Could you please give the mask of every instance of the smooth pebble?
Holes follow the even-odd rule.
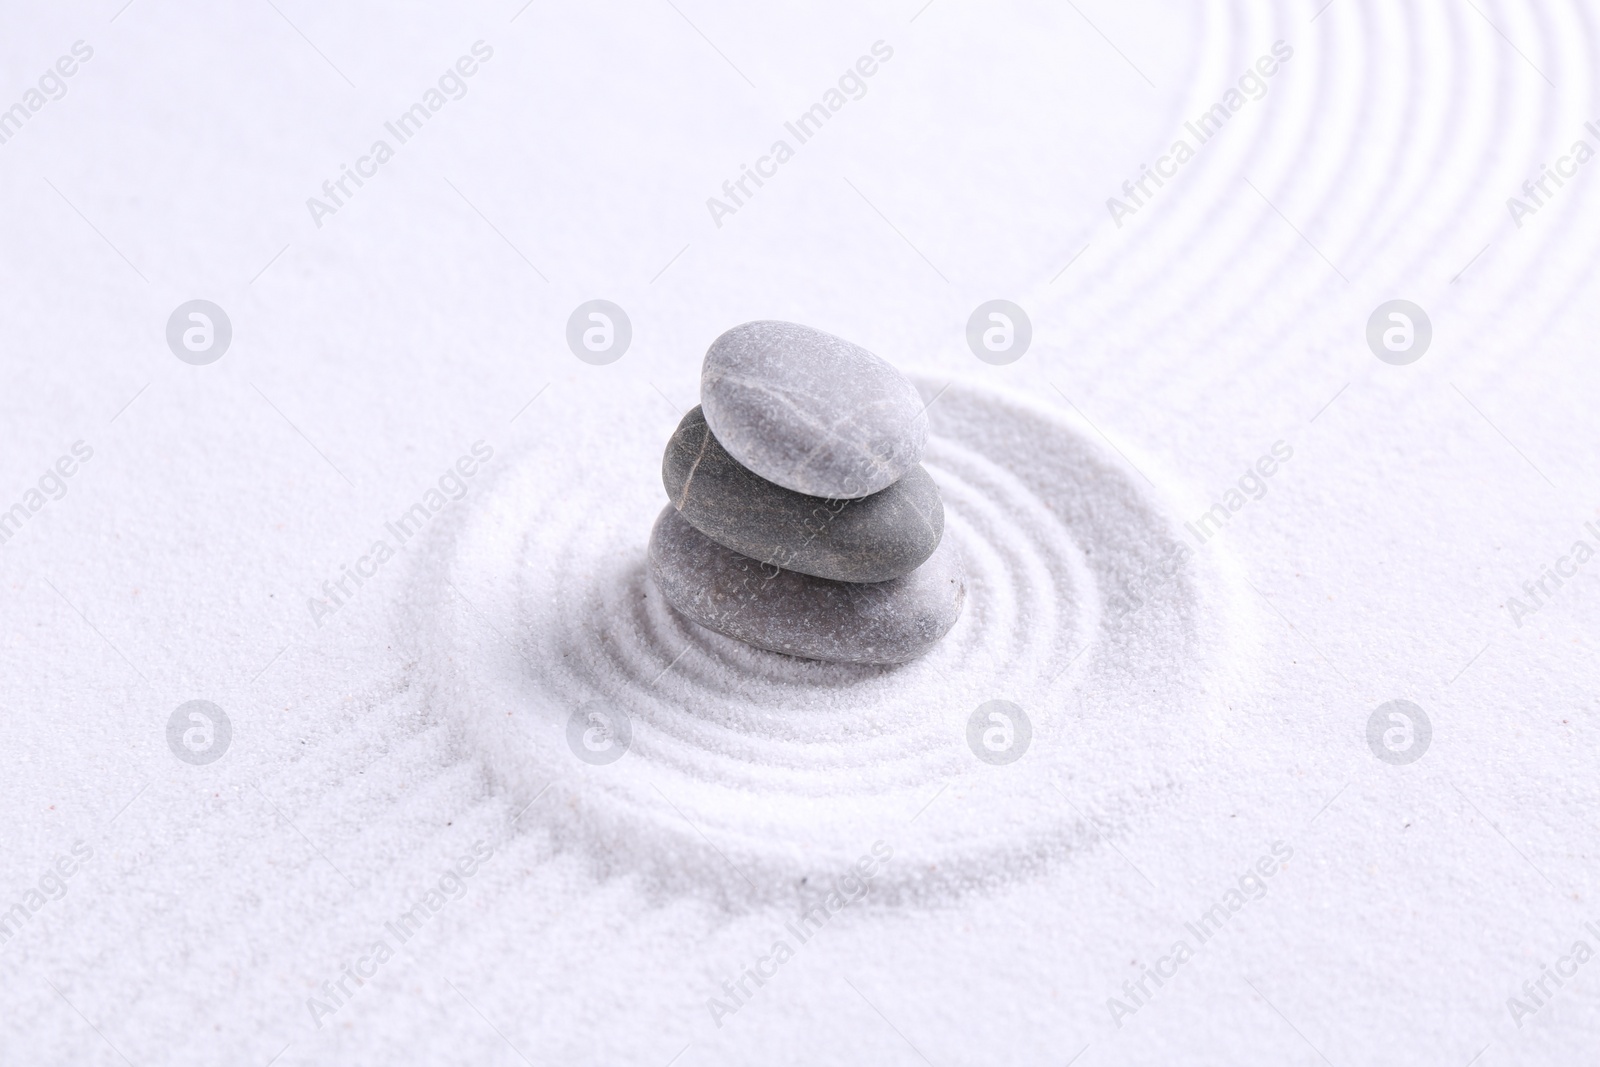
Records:
[[[667,446],[663,462],[663,482],[673,505],[689,523],[718,543],[761,562],[814,576],[848,582],[878,582],[900,577],[923,563],[935,550],[943,533],[944,513],[938,486],[919,464],[887,489],[857,500],[831,500],[803,495],[762,479],[736,461],[721,447],[697,407],[683,419]]]
[[[924,565],[904,577],[877,583],[844,583],[774,568],[719,545],[689,524],[670,504],[657,519],[649,543],[649,567],[653,580],[671,606],[690,620],[722,634],[767,650],[823,661],[885,665],[910,661],[927,651],[949,631],[959,617],[965,598],[965,573],[956,547],[947,538]]]
[[[887,488],[920,462],[926,445],[928,421],[923,401],[913,385],[890,364],[862,347],[812,328],[782,321],[755,321],[732,328],[712,342],[702,367],[701,396],[705,418],[719,441],[736,460],[761,477],[801,494],[834,499],[858,499]]]

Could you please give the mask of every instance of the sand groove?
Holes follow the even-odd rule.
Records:
[[[939,647],[920,661],[892,669],[828,665],[758,651],[688,623],[667,606],[644,574],[644,543],[662,492],[653,474],[661,445],[648,426],[630,430],[624,418],[596,418],[587,433],[606,436],[607,466],[577,471],[558,462],[586,446],[570,440],[517,455],[459,525],[419,600],[444,686],[439,704],[462,724],[518,807],[539,796],[531,815],[609,867],[644,869],[675,885],[768,893],[797,878],[841,868],[875,839],[889,840],[901,856],[888,877],[898,889],[943,892],[1060,856],[1094,836],[1061,797],[1068,790],[1111,822],[1132,816],[1175,782],[1171,766],[1205,734],[1212,705],[1203,668],[1225,635],[1205,589],[1216,581],[1192,555],[1173,570],[1162,565],[1178,535],[1151,486],[1099,442],[1047,409],[958,382],[936,401],[926,465],[944,492],[947,527],[966,560],[969,584],[966,613]],[[966,745],[966,719],[991,698],[1015,701],[1033,721],[1032,745],[1024,758],[1001,768],[980,762]],[[580,761],[568,746],[568,718],[581,705],[625,710],[633,727],[630,749],[618,762],[596,766]]]

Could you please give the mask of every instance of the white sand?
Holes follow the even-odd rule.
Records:
[[[425,675],[447,679],[436,704],[463,721],[518,810],[535,799],[564,813],[556,831],[606,867],[644,870],[649,880],[681,890],[787,899],[801,877],[823,882],[877,838],[893,839],[898,859],[878,885],[938,901],[954,900],[958,888],[1000,882],[1082,846],[1082,832],[1056,810],[1066,786],[1114,809],[1146,808],[1145,797],[1173,788],[1176,766],[1228,718],[1205,667],[1247,660],[1249,644],[1199,620],[1239,616],[1199,556],[1172,556],[1181,532],[1139,476],[1051,412],[973,385],[928,385],[934,436],[926,462],[945,496],[948,528],[968,569],[968,605],[956,628],[932,653],[897,670],[824,665],[756,651],[687,622],[670,609],[645,574],[638,546],[661,501],[658,441],[652,424],[629,425],[624,414],[642,398],[585,390],[579,405],[596,415],[531,446],[437,549],[412,622]],[[1034,758],[1005,769],[984,765],[968,749],[966,718],[988,698],[1018,702],[1033,721]],[[627,713],[634,727],[628,762],[590,767],[575,759],[565,737],[569,715],[592,700]],[[939,817],[907,825],[945,787],[958,802]],[[1166,714],[1129,719],[1127,700],[1133,694]],[[577,465],[569,457],[604,452],[603,466]]]
[[[95,52],[0,150],[0,299],[5,325],[0,507],[19,502],[80,439],[94,453],[0,550],[5,667],[0,679],[0,908],[28,911],[0,948],[0,1063],[43,1063],[981,1063],[1460,1063],[1583,1063],[1600,1037],[1592,963],[1515,1019],[1506,1003],[1589,934],[1598,563],[1585,564],[1517,625],[1507,607],[1595,522],[1597,165],[1588,162],[1517,228],[1505,203],[1596,122],[1594,14],[1571,4],[1290,5],[829,8],[766,15],[707,5],[327,9],[293,2],[215,10],[142,1],[10,12],[0,42],[0,105],[11,106],[80,38]],[[661,447],[694,394],[703,347],[728,325],[761,316],[803,321],[870,347],[937,390],[931,460],[975,581],[967,616],[933,656],[896,672],[854,671],[773,660],[678,622],[640,580]],[[894,49],[866,87],[718,229],[704,205],[881,38]],[[1104,206],[1282,38],[1294,57],[1120,229]],[[494,56],[319,229],[305,206],[481,38]],[[307,606],[480,440],[495,451],[455,500],[318,626]],[[1197,518],[1280,440],[1294,457],[1167,581],[1150,582],[1141,561]],[[570,702],[605,698],[635,707],[635,749],[610,767],[578,764],[561,736]],[[1036,726],[1030,754],[1010,766],[981,765],[964,747],[966,716],[993,697],[1021,703]],[[1380,364],[1362,340],[1371,309],[1398,296],[1427,308],[1433,347],[1408,368]],[[1034,347],[1009,367],[979,363],[962,336],[971,309],[1000,296],[1028,309]],[[608,367],[580,364],[562,340],[573,307],[602,296],[628,309],[633,347]],[[233,347],[210,367],[180,364],[162,339],[172,309],[200,296],[227,309]],[[1422,760],[1392,767],[1367,749],[1367,716],[1395,697],[1422,705],[1435,733]],[[195,698],[224,707],[234,736],[223,759],[195,767],[168,750],[168,716]],[[1198,951],[1118,1025],[1107,1006],[1183,940]],[[731,1016],[707,1008],[783,939],[794,954]],[[871,885],[803,943],[787,930],[807,906]],[[1187,928],[1233,889],[1246,901],[1202,948]],[[864,881],[848,872],[880,840],[893,854]],[[1147,603],[1114,624],[1122,581]],[[1281,841],[1293,858],[1241,883]]]

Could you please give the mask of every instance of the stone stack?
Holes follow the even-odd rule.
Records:
[[[705,355],[700,405],[685,416],[666,447],[662,476],[670,502],[655,523],[648,550],[652,577],[673,608],[700,625],[761,648],[816,660],[863,664],[907,662],[927,651],[955,625],[965,599],[965,574],[954,546],[943,542],[944,512],[938,487],[920,464],[929,431],[925,406],[915,388],[888,363],[859,346],[802,325],[760,320],[735,327],[717,338]]]

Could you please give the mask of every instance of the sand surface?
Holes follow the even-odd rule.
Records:
[[[810,6],[762,13],[716,4],[212,5],[117,0],[8,10],[0,38],[0,360],[0,581],[5,591],[0,723],[0,1064],[264,1064],[1576,1064],[1600,1039],[1593,870],[1600,550],[1595,291],[1600,161],[1596,15],[1579,3],[1381,3]],[[928,658],[893,670],[820,666],[753,651],[675,617],[643,573],[663,445],[696,396],[703,349],[729,325],[762,317],[804,322],[864,345],[909,373],[932,402],[928,459],[971,580],[964,618]],[[1026,310],[1032,341],[1013,363],[979,360],[966,339],[974,308],[1001,298]],[[1381,361],[1367,343],[1368,317],[1394,299],[1425,309],[1432,337],[1413,363]],[[169,348],[168,318],[194,299],[221,307],[232,330],[222,358],[197,366]],[[580,360],[568,347],[568,317],[594,299],[625,310],[632,338],[615,361]],[[973,711],[1003,699],[1028,716],[1028,751],[1009,764],[981,761],[968,743]],[[588,705],[627,711],[630,748],[611,764],[575,758],[570,717]],[[1382,743],[1394,700],[1421,710],[1403,764]],[[787,125],[837,102],[803,141]]]

